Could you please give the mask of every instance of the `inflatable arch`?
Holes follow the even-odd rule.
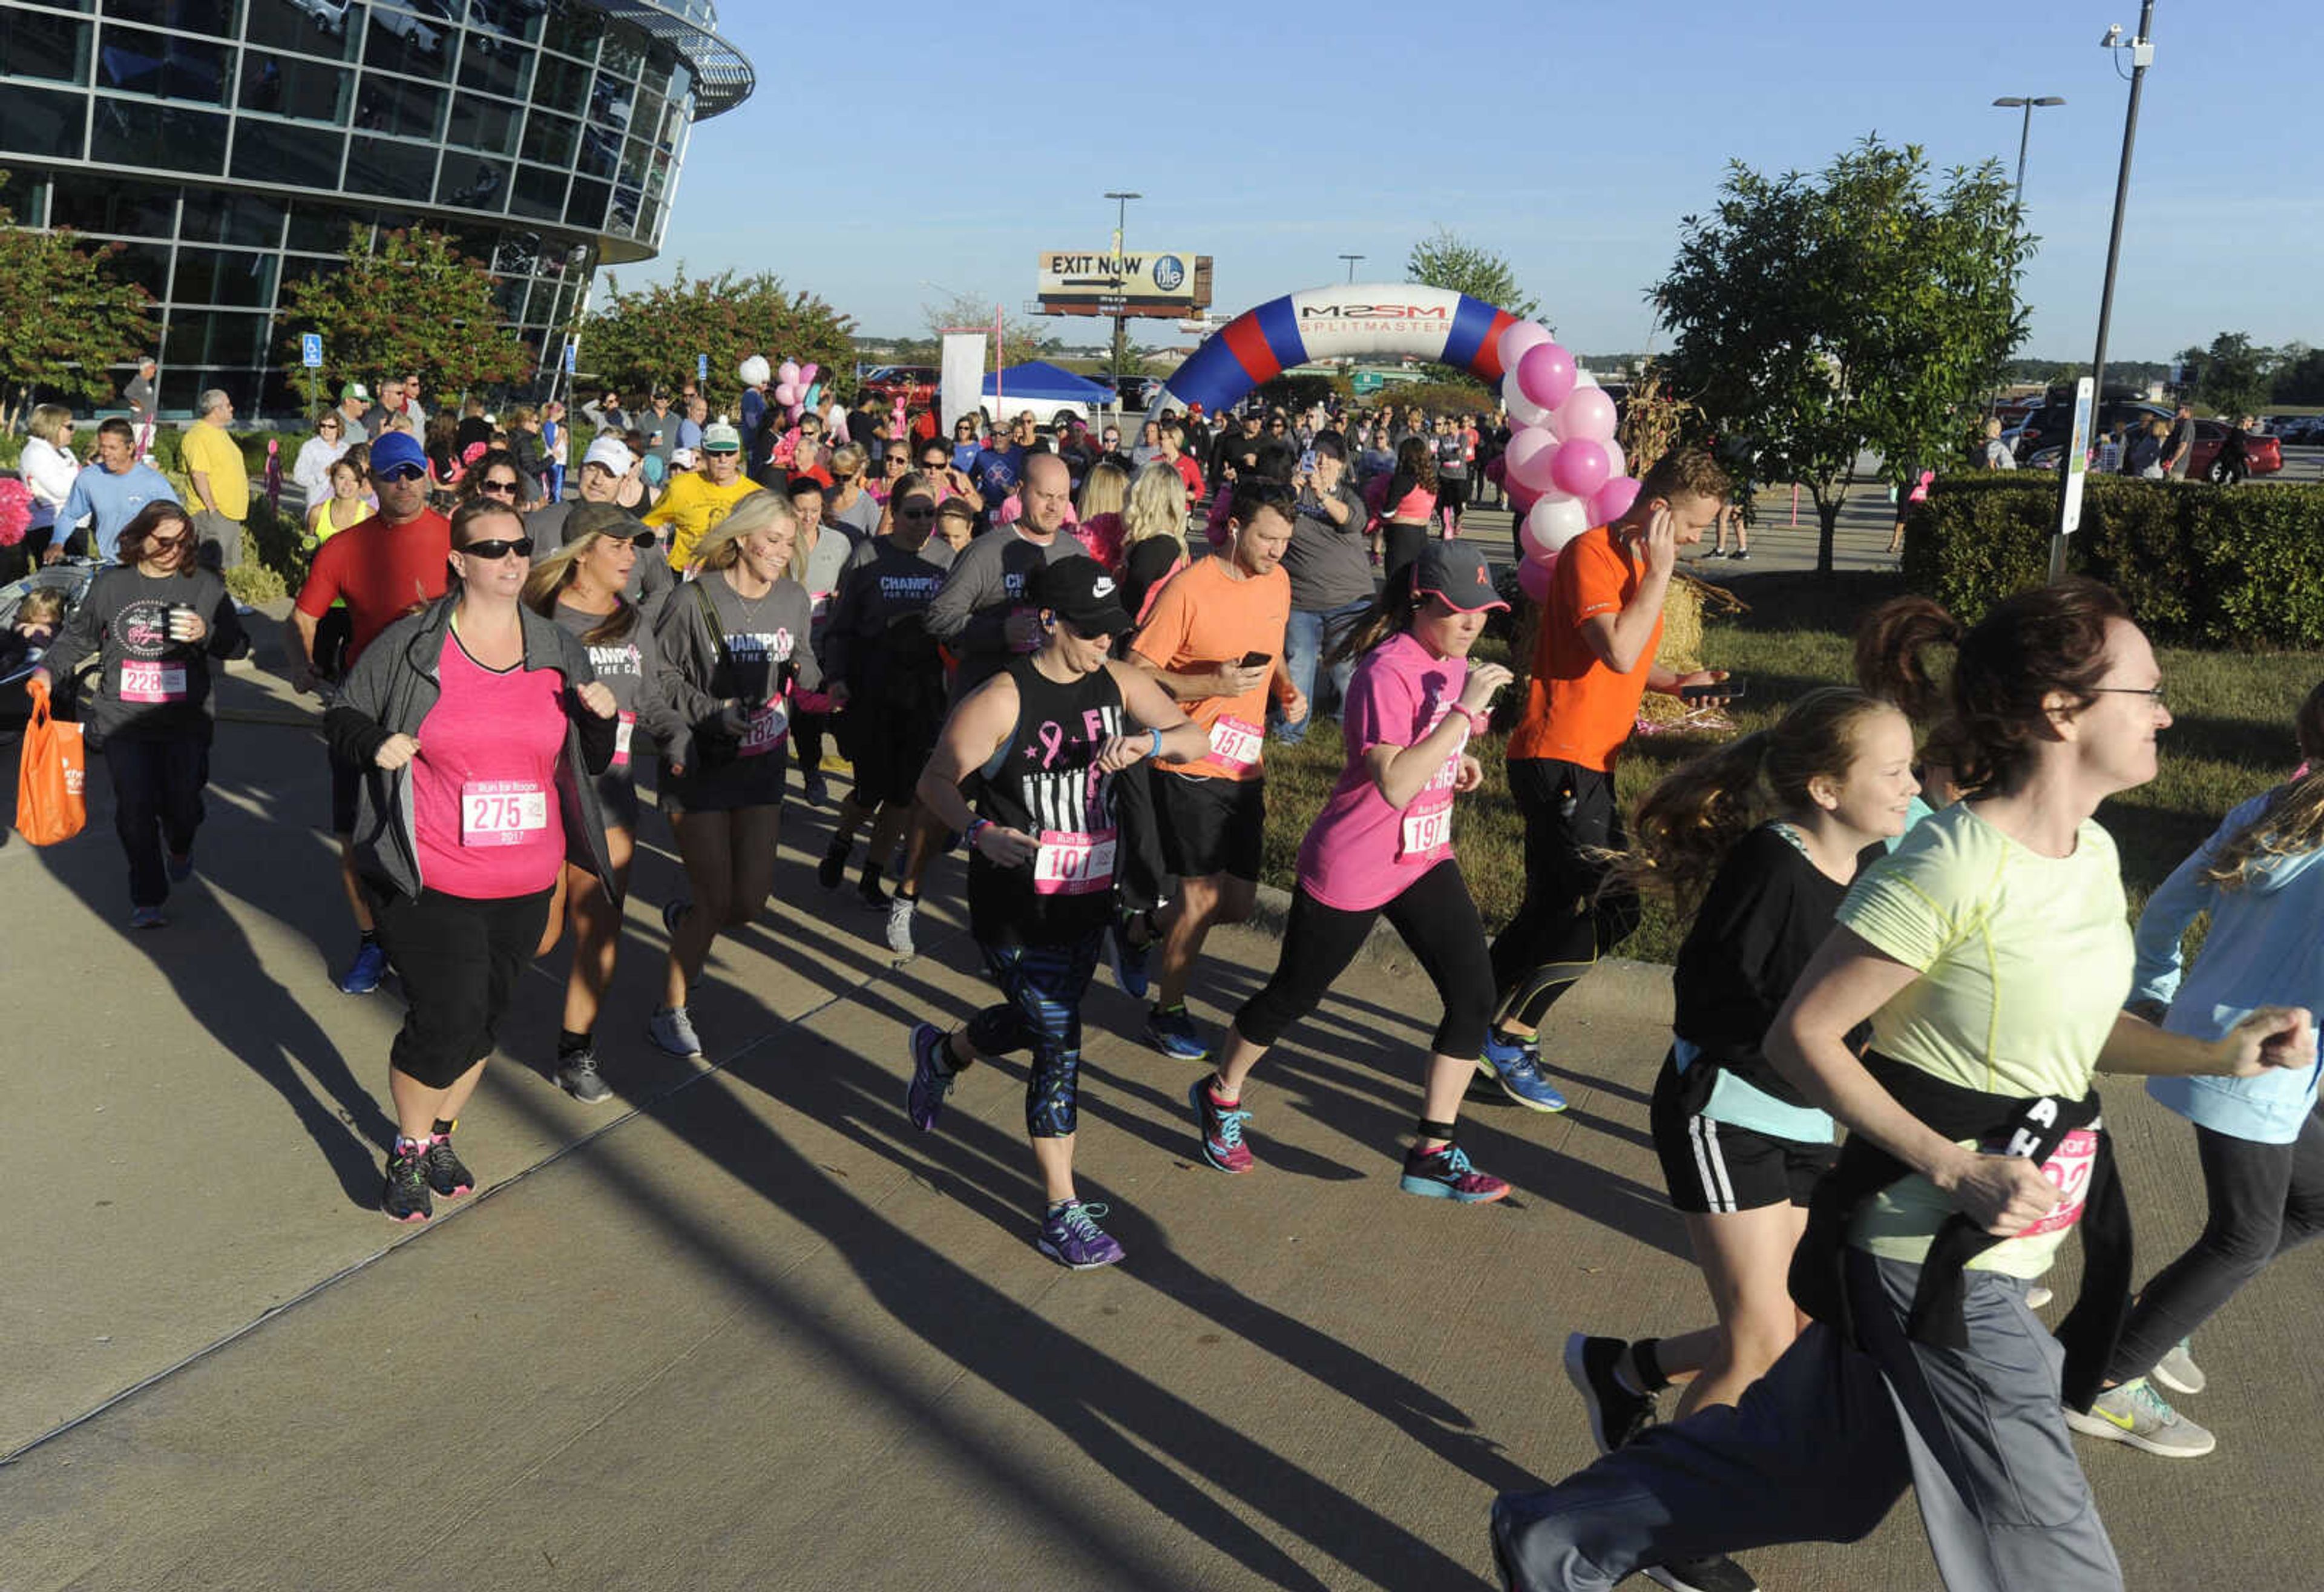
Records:
[[[1499,389],[1504,372],[1499,352],[1501,334],[1520,318],[1460,292],[1408,283],[1375,283],[1316,288],[1286,295],[1246,311],[1204,342],[1156,395],[1145,418],[1156,420],[1166,407],[1184,412],[1198,403],[1207,414],[1230,407],[1262,383],[1313,359],[1367,355],[1408,357],[1469,369],[1489,389]]]

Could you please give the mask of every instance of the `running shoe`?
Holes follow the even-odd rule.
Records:
[[[1129,924],[1132,914],[1118,913],[1110,926],[1106,941],[1108,957],[1117,987],[1136,1000],[1146,1000],[1149,988],[1148,960],[1152,946],[1151,939],[1133,945],[1129,939]]]
[[[1040,1252],[1073,1270],[1092,1270],[1116,1263],[1124,1257],[1120,1245],[1099,1227],[1095,1218],[1109,1214],[1106,1205],[1072,1199],[1064,1202],[1046,1217],[1037,1243]]]
[[[916,1024],[910,1032],[908,1043],[914,1069],[907,1094],[908,1116],[915,1127],[924,1133],[932,1129],[939,1116],[944,1102],[957,1078],[957,1069],[945,1067],[939,1059],[947,1036],[934,1025],[924,1022]]]
[[[1202,1039],[1183,1003],[1177,1007],[1167,1010],[1158,1006],[1149,1007],[1144,1031],[1145,1041],[1167,1056],[1176,1060],[1201,1060],[1210,1054],[1210,1048]]]
[[[173,883],[184,883],[189,880],[194,873],[194,865],[190,853],[171,855],[167,859],[166,871],[168,878]]]
[[[846,864],[852,851],[852,843],[835,838],[818,865],[816,875],[818,885],[826,890],[835,890],[843,881]]]
[[[585,1048],[559,1057],[555,1071],[555,1080],[559,1088],[583,1104],[599,1104],[612,1097],[613,1092],[603,1079],[593,1048]]]
[[[374,942],[361,943],[349,970],[337,980],[337,987],[342,994],[363,995],[376,991],[388,967],[388,958],[383,947]]]
[[[438,1198],[451,1199],[468,1194],[475,1186],[475,1177],[453,1149],[450,1134],[434,1135],[422,1156],[423,1172],[430,1190]]]
[[[1729,555],[1730,561],[1748,561],[1752,556],[1748,549],[1738,549]]]
[[[1433,1152],[1424,1152],[1416,1146],[1407,1152],[1399,1185],[1402,1191],[1431,1198],[1449,1199],[1463,1204],[1498,1201],[1510,1193],[1510,1186],[1504,1180],[1476,1170],[1458,1145],[1448,1143]]]
[[[649,1036],[659,1048],[674,1056],[687,1057],[698,1056],[701,1052],[698,1038],[691,1024],[689,1010],[686,1006],[657,1007],[650,1018]]]
[[[858,892],[859,902],[868,911],[881,912],[888,911],[890,898],[888,892],[882,887],[878,872],[868,863],[859,880]]]
[[[134,930],[156,930],[166,926],[168,921],[161,906],[134,906],[129,918],[129,927]]]
[[[811,805],[820,806],[828,804],[829,794],[827,782],[823,773],[818,769],[807,772],[804,779],[803,791],[804,800]]]
[[[1654,1394],[1635,1393],[1621,1382],[1615,1371],[1628,1349],[1624,1339],[1573,1333],[1565,1339],[1563,1361],[1567,1376],[1583,1398],[1593,1439],[1602,1455],[1627,1445],[1659,1417]]]
[[[1542,1074],[1536,1052],[1526,1045],[1500,1041],[1489,1034],[1477,1064],[1480,1072],[1495,1079],[1507,1096],[1520,1105],[1537,1111],[1554,1113],[1566,1110],[1568,1101]]]
[[[2213,1433],[2178,1413],[2155,1393],[2146,1378],[2141,1377],[2101,1393],[2087,1413],[2068,1408],[2064,1412],[2068,1426],[2086,1435],[2120,1442],[2163,1458],[2196,1458],[2210,1453],[2217,1445]]]
[[[392,1152],[386,1164],[384,1184],[381,1202],[383,1212],[392,1220],[406,1223],[426,1221],[432,1216],[432,1202],[425,1168],[429,1146],[415,1143],[401,1153]]]
[[[1711,1555],[1699,1558],[1676,1560],[1659,1565],[1643,1567],[1642,1573],[1650,1580],[1674,1592],[1758,1592],[1758,1582],[1733,1560],[1722,1555]]]
[[[671,939],[676,939],[679,924],[692,910],[693,903],[689,899],[679,898],[665,902],[661,909],[661,917],[667,932]]]
[[[2207,1384],[2207,1376],[2191,1358],[2190,1339],[2182,1338],[2161,1358],[2150,1374],[2153,1379],[2172,1392],[2184,1395],[2201,1394]]]
[[[1238,1106],[1222,1106],[1212,1098],[1209,1078],[1197,1079],[1190,1088],[1188,1098],[1197,1122],[1204,1157],[1213,1167],[1229,1173],[1248,1172],[1255,1163],[1251,1152],[1243,1141],[1242,1125],[1250,1119],[1250,1113]]]
[[[886,944],[891,952],[902,958],[916,956],[912,930],[912,922],[918,898],[907,896],[899,892],[890,900],[885,933]]]

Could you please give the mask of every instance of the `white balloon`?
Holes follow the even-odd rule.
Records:
[[[1550,558],[1590,528],[1587,506],[1579,499],[1560,492],[1541,496],[1526,516],[1521,536],[1530,555],[1537,559]]]
[[[752,355],[741,361],[738,366],[738,375],[744,386],[757,386],[769,382],[771,375],[769,363],[763,356]]]
[[[1608,440],[1600,444],[1607,455],[1609,466],[1609,479],[1618,479],[1628,474],[1626,456],[1618,441]]]
[[[1549,413],[1525,395],[1519,387],[1516,373],[1512,371],[1503,376],[1501,390],[1502,403],[1509,416],[1514,429],[1540,424],[1548,419]]]

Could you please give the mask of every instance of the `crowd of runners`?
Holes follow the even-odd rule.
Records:
[[[1687,914],[1672,1043],[1652,1096],[1652,1136],[1708,1285],[1709,1319],[1665,1337],[1572,1337],[1565,1359],[1603,1458],[1560,1485],[1495,1504],[1491,1549],[1510,1588],[1606,1588],[1633,1572],[1707,1592],[1755,1584],[1725,1553],[1775,1542],[1862,1536],[1913,1486],[1948,1587],[2112,1588],[2121,1578],[2068,1433],[2190,1458],[2214,1440],[2154,1391],[2200,1392],[2190,1336],[2263,1266],[2324,1226],[2324,1150],[2310,1014],[2324,911],[2324,773],[2299,772],[2234,812],[2131,922],[2099,801],[2152,779],[2168,711],[2154,653],[2110,591],[2074,579],[1999,601],[1971,627],[1913,597],[1866,616],[1853,685],[1807,692],[1773,725],[1674,770],[1626,815],[1613,773],[1647,691],[1718,698],[1726,676],[1655,662],[1677,552],[1721,523],[1734,486],[1711,451],[1681,447],[1648,467],[1632,509],[1563,549],[1510,667],[1471,655],[1508,599],[1460,520],[1493,445],[1471,416],[1165,415],[1138,433],[864,409],[714,419],[692,393],[631,417],[606,393],[575,481],[489,422],[445,459],[415,427],[334,410],[312,477],[312,561],[281,637],[296,684],[322,694],[332,828],[353,933],[336,983],[350,996],[400,986],[382,1208],[410,1223],[476,1186],[452,1138],[490,1056],[532,1052],[576,1100],[611,1099],[598,1039],[649,784],[684,865],[656,1004],[626,1018],[672,1055],[703,1051],[692,1001],[716,939],[755,922],[773,894],[786,806],[832,810],[816,884],[878,912],[890,950],[907,958],[933,860],[965,849],[967,921],[997,998],[963,1023],[899,1032],[908,1121],[934,1132],[955,1078],[981,1059],[1029,1051],[1025,1125],[1045,1191],[1038,1247],[1076,1270],[1124,1255],[1074,1180],[1084,996],[1102,969],[1144,1006],[1143,1039],[1187,1065],[1187,1129],[1207,1166],[1247,1175],[1268,1158],[1245,1086],[1388,919],[1441,996],[1398,1188],[1464,1205],[1511,1191],[1460,1147],[1462,1097],[1481,1080],[1534,1111],[1564,1109],[1540,1039],[1549,1012],[1662,894]],[[158,497],[102,531],[110,561],[39,644],[42,687],[98,669],[80,712],[109,769],[134,928],[162,929],[171,886],[194,873],[215,715],[211,665],[251,643],[186,508]],[[1253,913],[1266,847],[1267,753],[1336,717],[1345,762],[1300,845],[1278,961],[1218,1032],[1188,1010],[1209,931]],[[2092,1083],[2097,1071],[2135,1074],[2193,1126],[2210,1225],[2135,1295],[2126,1190]],[[1524,902],[1490,940],[1455,853],[1456,812],[1499,735],[1523,832]],[[573,957],[556,1041],[502,1031],[520,972],[569,933]],[[2079,1299],[2052,1333],[2040,1281],[2071,1229],[2085,1246]],[[2295,726],[2303,757],[2324,756],[2323,686]],[[2201,912],[2210,939],[2182,976],[2181,931]],[[825,783],[827,745],[850,770],[844,794]]]

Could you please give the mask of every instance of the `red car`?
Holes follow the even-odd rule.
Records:
[[[2229,428],[2220,421],[2200,419],[2195,421],[2196,434],[2190,451],[2188,474],[2191,479],[2213,479],[2213,469],[2227,439]],[[2246,466],[2249,476],[2277,474],[2283,467],[2280,438],[2268,434],[2246,433]]]
[[[931,407],[936,400],[939,372],[934,367],[919,366],[882,366],[867,372],[862,380],[862,390],[890,403],[900,397],[908,409]]]

